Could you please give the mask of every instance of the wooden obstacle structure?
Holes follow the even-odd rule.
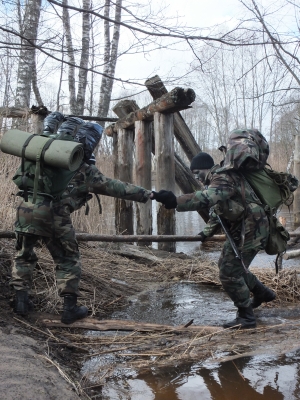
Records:
[[[157,75],[144,82],[146,87],[153,98],[153,102],[140,109],[135,101],[124,100],[119,102],[113,109],[118,118],[108,118],[88,116],[78,116],[84,120],[101,121],[108,121],[114,123],[105,129],[106,135],[113,138],[114,178],[133,183],[151,190],[153,185],[156,190],[164,189],[175,191],[175,182],[183,193],[190,193],[203,188],[200,183],[196,180],[188,167],[174,149],[174,139],[178,142],[189,161],[201,151],[200,147],[181,115],[179,111],[190,108],[195,98],[195,93],[192,88],[185,89],[178,87],[168,92],[161,80]],[[134,242],[141,246],[149,245],[153,242],[158,242],[158,249],[174,252],[176,244],[176,226],[175,211],[165,209],[161,204],[157,202],[157,237],[152,236],[152,205],[150,201],[145,204],[135,203],[135,213],[133,201],[115,199],[115,222],[116,236],[110,236],[111,241]],[[33,107],[29,110],[16,108],[0,108],[0,113],[2,117],[27,119],[30,115],[33,122],[33,131],[38,132],[43,129],[43,120],[49,112],[46,107]],[[296,135],[295,142],[294,173],[300,179],[300,138]],[[295,227],[300,225],[300,191],[296,190],[293,214]],[[209,219],[208,210],[197,211],[206,223]],[[197,241],[196,237],[190,237],[185,241]],[[99,234],[90,236],[102,236],[102,241],[110,241]],[[123,239],[116,239],[123,235]]]
[[[140,109],[135,101],[121,101],[112,109],[120,119],[113,124],[107,127],[105,131],[107,135],[113,138],[115,178],[125,181],[129,181],[151,190],[153,182],[156,190],[163,189],[174,191],[176,182],[183,193],[190,193],[202,187],[174,149],[174,137],[178,141],[189,161],[202,150],[178,111],[190,108],[191,103],[195,100],[195,92],[191,89],[176,88],[168,93],[159,76],[147,80],[145,84],[154,100],[147,106]],[[117,234],[133,235],[134,231],[139,235],[152,235],[152,204],[136,204],[136,225],[134,230],[134,223],[133,202],[124,200],[116,200],[115,213],[115,225]],[[175,211],[166,209],[158,203],[157,222],[157,235],[176,235]],[[159,242],[159,250],[175,251],[175,243]],[[209,219],[208,210],[198,212],[206,223]],[[152,165],[152,153],[155,157],[154,169]],[[135,148],[135,162],[133,165],[134,153]],[[151,178],[153,171],[155,179]],[[150,243],[139,243],[149,245]]]

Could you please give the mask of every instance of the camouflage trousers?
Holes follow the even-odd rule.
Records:
[[[235,306],[242,308],[250,306],[251,302],[250,293],[258,281],[257,277],[249,271],[249,267],[252,261],[260,249],[250,249],[242,253],[243,255],[243,260],[246,267],[248,269],[248,273],[246,273],[240,261],[236,256],[229,242],[226,240],[218,263],[219,269],[219,276],[224,289],[234,303]]]
[[[10,283],[16,290],[30,290],[32,286],[32,282],[33,272],[38,259],[34,251],[34,248],[40,238],[45,243],[56,265],[56,279],[58,291],[60,295],[72,293],[79,295],[78,288],[81,275],[81,269],[80,254],[74,231],[74,235],[68,233],[67,238],[62,237],[58,238],[53,238],[28,234],[26,235],[18,234],[19,250],[14,260],[12,271],[12,277]]]

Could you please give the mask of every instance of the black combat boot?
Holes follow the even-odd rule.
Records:
[[[31,308],[31,304],[29,304],[28,292],[23,290],[17,290],[16,292],[15,305],[14,312],[15,310],[16,314],[23,316],[27,316],[29,311]]]
[[[88,311],[87,307],[83,306],[78,306],[76,305],[77,301],[77,296],[74,294],[66,294],[63,296],[64,298],[63,313],[61,318],[61,322],[66,324],[70,324],[74,322],[79,319],[81,319],[87,317],[88,313]]]
[[[256,320],[251,306],[250,306],[246,308],[238,308],[236,319],[234,319],[234,320],[224,324],[223,327],[226,328],[247,329],[256,327]]]
[[[260,306],[263,302],[269,302],[275,299],[276,298],[276,294],[272,290],[265,286],[259,281],[258,281],[255,286],[251,291],[254,295],[251,304],[252,308],[256,308]]]

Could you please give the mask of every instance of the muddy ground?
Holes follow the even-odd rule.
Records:
[[[257,311],[258,329],[243,331],[228,331],[215,326],[211,328],[204,327],[196,331],[192,323],[184,332],[167,330],[146,332],[134,331],[112,336],[87,334],[84,329],[48,327],[42,322],[47,318],[58,320],[61,307],[61,303],[56,291],[54,276],[54,264],[42,245],[37,251],[39,263],[36,269],[32,294],[35,310],[28,318],[17,318],[13,311],[13,294],[9,287],[10,269],[14,251],[14,242],[3,239],[0,243],[0,260],[1,264],[0,285],[0,348],[1,382],[0,399],[76,399],[101,398],[101,388],[107,380],[114,376],[114,372],[125,365],[144,371],[154,366],[158,368],[198,360],[212,359],[222,361],[253,354],[279,354],[300,348],[299,334],[300,318],[300,283],[297,270],[283,270],[277,277],[272,269],[254,269],[261,280],[277,292],[277,301],[271,306],[266,306]],[[156,290],[161,290],[179,281],[195,282],[220,288],[216,263],[209,260],[205,254],[200,252],[194,258],[182,254],[174,255],[152,250],[142,252],[131,246],[85,245],[81,246],[83,269],[80,303],[88,305],[92,318],[108,319],[113,311],[125,307],[133,296],[156,285]],[[114,355],[108,363],[83,374],[82,367],[83,363],[104,354]]]

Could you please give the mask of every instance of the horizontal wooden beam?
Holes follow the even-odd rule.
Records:
[[[190,104],[195,100],[196,95],[193,89],[185,89],[177,87],[171,91],[165,94],[159,98],[155,100],[147,106],[141,109],[131,112],[127,116],[120,119],[114,124],[106,128],[105,132],[107,136],[111,136],[120,129],[125,129],[129,128],[133,126],[135,121],[149,120],[149,121],[153,120],[154,112],[167,113],[173,113],[185,109],[190,108]]]
[[[191,236],[167,235],[99,235],[84,233],[76,233],[76,239],[79,241],[86,241],[118,242],[184,242],[186,241],[199,242],[199,235]],[[15,233],[12,231],[0,231],[0,238],[15,238]],[[206,240],[221,241],[225,240],[225,235],[216,235]]]
[[[32,106],[31,108],[19,107],[0,107],[0,116],[7,118],[28,118],[31,114],[39,115],[45,117],[51,113],[46,107],[42,106],[40,107]],[[74,115],[64,115],[70,117],[77,117],[87,121],[96,121],[113,122],[118,121],[118,118],[100,117],[96,116]]]

